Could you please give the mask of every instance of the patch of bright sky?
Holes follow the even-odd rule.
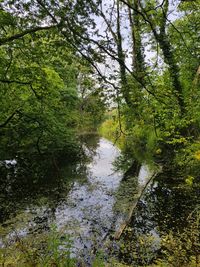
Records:
[[[126,59],[126,64],[128,68],[131,68],[132,60],[132,51],[131,53],[132,47],[131,33],[130,26],[128,16],[128,8],[123,8],[120,13],[121,17],[121,29],[123,40],[123,50],[125,51]],[[147,34],[143,36],[143,43],[145,58],[146,63],[151,66],[153,66],[157,60],[157,64],[161,66],[163,62],[160,56],[158,55],[156,50],[152,48],[152,45],[150,41],[151,35]],[[102,9],[107,19],[111,21],[111,25],[116,23],[116,9],[112,6],[116,4],[114,0],[107,0],[102,3]],[[178,18],[180,18],[181,14],[180,12],[177,12],[178,6],[180,4],[180,0],[171,0],[169,2],[168,23],[173,22]],[[105,32],[106,30],[106,25],[102,18],[96,16],[95,20],[100,34],[106,38]],[[107,70],[111,60],[108,59],[106,65],[100,67],[100,68],[104,67],[105,68],[104,72],[108,73],[112,73],[113,67],[113,61],[111,66],[111,70]],[[118,64],[116,61],[114,65],[115,66],[115,70],[118,69]],[[115,33],[116,31],[116,25],[113,25],[112,28]],[[111,11],[115,10],[112,15],[112,21],[111,16],[109,12]],[[157,5],[161,4],[162,0],[157,1]]]

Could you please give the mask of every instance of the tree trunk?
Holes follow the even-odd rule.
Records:
[[[123,51],[122,43],[121,28],[120,17],[120,13],[119,0],[117,0],[117,46],[118,60],[120,69],[120,73],[122,92],[123,96],[127,104],[131,109],[132,107],[132,103],[129,90],[130,90],[127,79],[126,75],[125,58]]]
[[[185,112],[185,106],[183,94],[183,89],[179,79],[179,72],[180,74],[179,68],[175,61],[173,52],[172,51],[172,47],[170,41],[169,41],[165,31],[157,35],[156,39],[158,42],[163,53],[164,59],[164,61],[168,66],[169,71],[172,82],[174,93],[179,105],[182,116]]]

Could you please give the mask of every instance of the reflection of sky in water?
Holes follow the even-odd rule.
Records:
[[[53,198],[53,202],[49,202],[48,198],[42,197],[38,200],[42,203],[29,202],[23,207],[16,214],[8,224],[7,233],[7,237],[14,238],[15,234],[22,237],[30,233],[34,233],[34,235],[42,231],[49,230],[49,227],[52,223],[57,225],[59,230],[74,236],[75,248],[83,248],[92,244],[91,240],[101,239],[102,240],[110,228],[113,220],[113,214],[114,194],[120,183],[122,176],[121,172],[114,172],[112,164],[120,153],[117,147],[113,146],[113,144],[105,139],[101,138],[93,158],[92,162],[87,165],[87,180],[85,181],[79,180],[78,173],[77,174],[76,180],[72,180],[72,186],[70,190],[66,190],[66,193],[57,199]],[[13,161],[7,161],[6,164],[17,164]],[[59,197],[61,193],[58,191]]]
[[[74,242],[74,252],[80,249],[86,256],[91,250],[91,246],[99,246],[104,238],[110,230],[117,230],[126,217],[128,212],[123,212],[122,207],[123,203],[116,201],[115,193],[117,192],[122,178],[122,173],[114,171],[113,164],[116,158],[120,155],[120,151],[112,143],[105,139],[101,138],[98,144],[96,151],[93,155],[92,162],[85,166],[87,170],[84,174],[87,179],[79,179],[78,172],[75,175],[75,180],[72,179],[71,190],[66,183],[67,190],[62,193],[58,189],[58,194],[59,198],[53,198],[51,203],[45,196],[40,198],[40,204],[32,203],[28,203],[25,209],[23,209],[17,214],[12,223],[12,227],[15,231],[11,230],[8,235],[12,240],[16,232],[22,237],[30,233],[35,235],[39,232],[48,231],[51,224],[56,224],[60,232],[70,235]],[[138,198],[138,194],[142,189],[149,178],[150,171],[146,165],[141,167],[138,179],[131,185],[131,194]],[[118,212],[113,210],[115,203],[118,203],[120,209]],[[128,200],[126,192],[122,197]],[[128,209],[131,201],[127,201]],[[8,164],[15,163],[9,161]],[[65,179],[68,179],[67,174]]]
[[[88,166],[90,170],[87,184],[81,185],[79,183],[75,182],[73,187],[70,192],[66,201],[57,207],[55,214],[56,222],[59,228],[65,229],[66,232],[72,233],[79,237],[79,240],[76,240],[75,245],[77,247],[81,247],[80,240],[84,241],[88,239],[104,237],[111,225],[113,216],[112,208],[114,203],[113,193],[119,185],[122,175],[119,173],[113,172],[113,162],[119,154],[119,151],[108,141],[104,139],[101,139],[92,163]]]
[[[138,177],[138,181],[140,186],[144,186],[148,181],[151,176],[152,174],[153,176],[153,172],[151,172],[148,166],[149,165],[142,165],[140,169]]]

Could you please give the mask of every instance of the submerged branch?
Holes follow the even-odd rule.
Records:
[[[134,212],[136,209],[139,202],[143,195],[146,190],[146,189],[151,182],[153,181],[156,176],[157,176],[158,172],[155,172],[150,178],[145,185],[141,190],[139,193],[139,196],[136,201],[135,200],[129,212],[128,217],[121,225],[119,229],[116,232],[114,236],[115,241],[116,240],[120,239],[120,238],[128,224],[130,223],[131,219],[133,216]]]

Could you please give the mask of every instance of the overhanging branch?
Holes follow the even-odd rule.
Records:
[[[6,126],[12,119],[15,115],[16,115],[17,111],[15,111],[5,120],[6,121],[0,124],[0,128],[2,128]]]
[[[48,30],[51,29],[56,28],[60,25],[58,24],[54,25],[41,27],[37,27],[25,30],[21,32],[11,36],[3,38],[0,38],[0,46],[1,46],[8,43],[21,38],[28,34],[34,33],[40,31]]]

